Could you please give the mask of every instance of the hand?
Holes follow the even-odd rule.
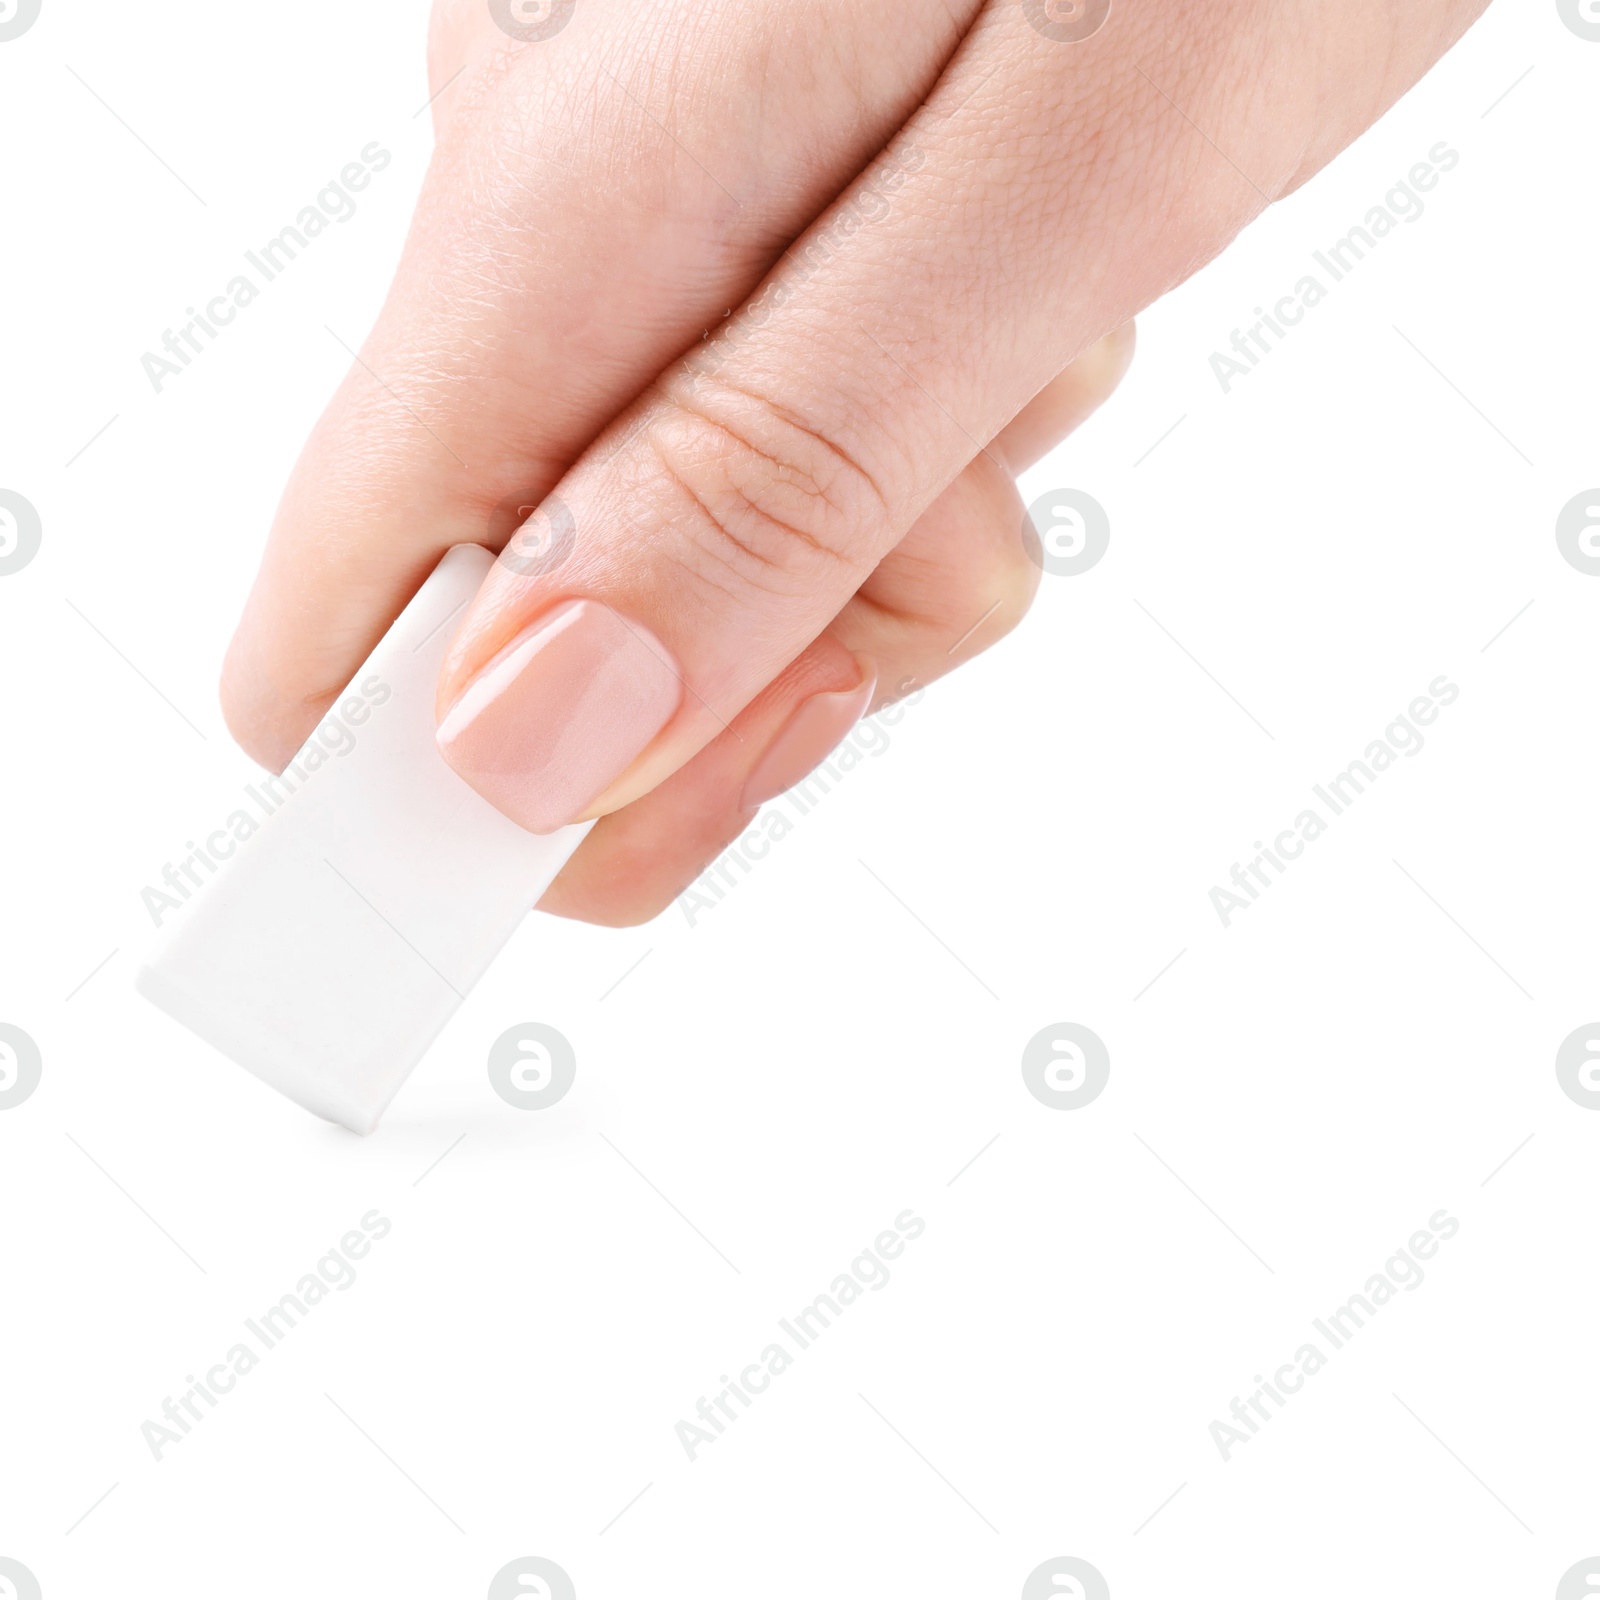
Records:
[[[1215,255],[1265,204],[1303,182],[1417,80],[1487,0],[1356,0],[1336,10],[1275,0],[1218,0],[1177,13],[1157,0],[1123,0],[1095,33],[1106,0],[784,0],[652,7],[581,0],[568,27],[538,42],[513,42],[469,0],[451,0],[436,16],[432,72],[441,85],[438,151],[381,321],[298,464],[224,676],[224,706],[240,742],[271,765],[283,764],[444,549],[465,539],[506,547],[526,506],[539,505],[464,619],[440,687],[441,743],[457,770],[506,813],[540,831],[587,815],[603,818],[544,903],[561,913],[620,923],[652,915],[747,822],[752,804],[801,775],[868,705],[957,665],[1014,626],[1034,588],[1012,476],[1103,400],[1129,358],[1131,316]]]

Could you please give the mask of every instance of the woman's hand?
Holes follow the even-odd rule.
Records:
[[[544,904],[562,913],[615,923],[652,916],[747,823],[753,806],[804,774],[866,709],[986,648],[1019,620],[1035,584],[1013,477],[1102,401],[1127,364],[1133,314],[1213,257],[1265,205],[1315,172],[1420,77],[1481,11],[1487,0],[1354,0],[1339,9],[1281,0],[1217,0],[1180,10],[1145,1],[1039,0],[758,0],[740,5],[666,0],[644,12],[619,0],[491,0],[448,0],[433,31],[439,143],[401,266],[379,323],[298,464],[225,672],[224,705],[239,740],[268,765],[282,766],[445,548],[468,539],[506,551],[462,624],[440,687],[441,745],[460,774],[526,827],[603,817]]]

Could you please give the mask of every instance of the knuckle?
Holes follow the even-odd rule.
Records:
[[[988,649],[1017,627],[1029,609],[1043,576],[1024,543],[1025,507],[1008,472],[980,455],[878,571],[866,592],[913,622],[930,655],[944,671]]]
[[[936,505],[927,520],[929,542],[949,565],[960,570],[960,577],[950,576],[949,586],[953,591],[976,585],[1026,599],[1034,594],[1041,571],[1030,551],[1027,538],[1032,529],[1027,506],[1010,471],[987,453],[976,458]]]
[[[1039,573],[1025,557],[1018,562],[997,560],[982,574],[975,574],[963,597],[949,596],[942,624],[943,633],[954,639],[947,652],[953,660],[966,660],[989,649],[1013,631],[1024,619],[1037,592]]]
[[[1028,513],[1013,485],[1007,485],[1007,492],[1000,498],[998,510],[982,523],[983,530],[976,542],[986,553],[987,569],[983,585],[999,602],[993,643],[1017,626],[1029,610],[1040,586],[1044,572],[1030,553],[1022,530]]]
[[[769,591],[794,592],[851,577],[860,582],[895,540],[886,500],[870,476],[843,448],[771,400],[720,381],[696,376],[671,386],[647,430],[648,443],[678,492],[694,505],[689,529],[694,556],[746,583]]]

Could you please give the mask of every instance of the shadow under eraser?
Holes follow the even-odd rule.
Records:
[[[445,764],[435,742],[435,689],[456,616],[475,595],[494,558],[477,545],[450,550],[333,706],[323,726],[339,721],[336,738],[312,738],[286,772],[295,789],[188,903],[182,918],[163,935],[136,979],[141,994],[234,1061],[304,1107],[359,1133],[368,1133],[429,1046],[593,825],[572,825],[549,835],[530,834],[489,805]],[[352,697],[367,711],[360,719],[339,710]],[[321,764],[306,770],[313,748]]]

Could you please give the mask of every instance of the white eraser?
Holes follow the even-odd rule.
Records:
[[[138,974],[138,991],[217,1049],[304,1107],[360,1133],[369,1133],[414,1066],[585,836],[591,823],[534,836],[494,809],[448,767],[435,745],[434,690],[457,615],[474,596],[494,557],[468,544],[449,551],[281,778],[258,785],[278,807],[191,900]]]

